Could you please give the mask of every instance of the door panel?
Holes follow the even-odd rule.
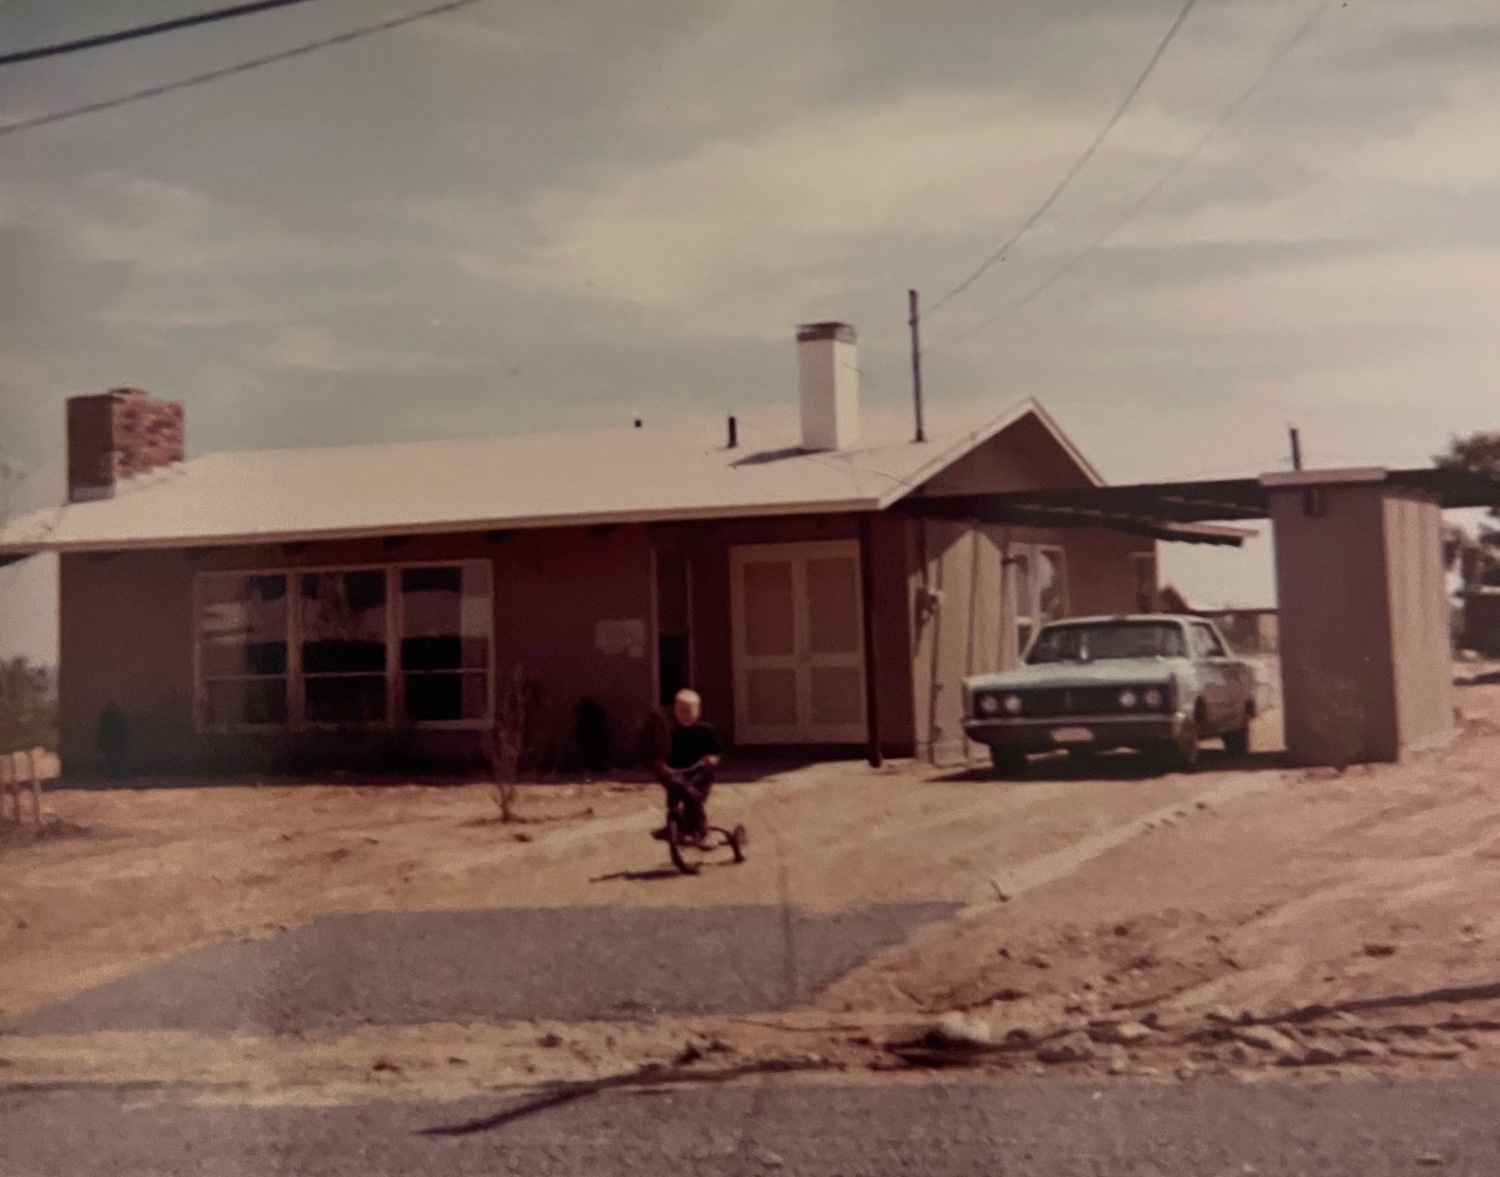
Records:
[[[1201,624],[1194,624],[1192,628],[1193,651],[1203,683],[1203,693],[1210,734],[1216,734],[1234,725],[1236,718],[1233,714],[1232,691],[1228,679],[1228,661],[1212,630]]]
[[[862,670],[859,666],[845,667],[814,667],[809,671],[811,722],[818,727],[864,727],[864,682]]]
[[[797,707],[798,687],[796,668],[748,668],[744,674],[746,722],[756,729],[782,729],[794,733],[798,723]]]
[[[860,654],[862,649],[862,628],[860,624],[858,562],[853,556],[810,559],[805,564],[808,635],[807,651],[814,654]]]
[[[857,544],[850,542],[755,546],[731,549],[731,582],[735,629],[734,660],[736,693],[737,739],[744,743],[858,743],[866,737],[862,615]]]
[[[751,656],[793,656],[796,651],[796,613],[793,562],[784,560],[747,563],[743,568],[744,600],[744,652]]]

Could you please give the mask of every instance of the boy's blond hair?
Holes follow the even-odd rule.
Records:
[[[674,701],[680,703],[688,704],[697,707],[701,708],[702,704],[702,699],[700,694],[696,691],[690,688],[683,688],[676,693]]]

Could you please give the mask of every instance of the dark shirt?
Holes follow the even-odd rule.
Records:
[[[674,725],[668,754],[666,760],[668,767],[680,770],[690,768],[707,756],[721,755],[721,747],[713,726],[701,721],[692,725]]]

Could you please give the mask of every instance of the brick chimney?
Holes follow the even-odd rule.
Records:
[[[120,482],[185,460],[185,416],[181,404],[157,400],[141,389],[119,388],[100,393],[70,398],[67,403],[67,439],[69,502],[88,501],[111,497]]]
[[[842,322],[821,322],[799,326],[797,330],[799,362],[802,447],[814,451],[839,450],[852,447],[859,437],[859,388],[855,330]]]

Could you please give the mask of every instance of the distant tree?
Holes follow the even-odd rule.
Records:
[[[1470,470],[1500,482],[1500,432],[1477,432],[1467,436],[1454,438],[1450,443],[1448,451],[1435,459],[1438,468]],[[1500,509],[1490,512],[1500,518]]]
[[[0,753],[37,747],[56,750],[58,739],[58,709],[55,678],[52,672],[44,668],[33,666],[25,656],[0,659]]]
[[[1483,527],[1477,535],[1472,535],[1461,527],[1448,528],[1444,537],[1444,557],[1448,569],[1459,568],[1466,589],[1500,585],[1500,528]],[[1440,469],[1470,471],[1500,482],[1500,432],[1480,432],[1452,439],[1448,451],[1434,459]],[[1500,519],[1500,508],[1491,508],[1490,517]]]

